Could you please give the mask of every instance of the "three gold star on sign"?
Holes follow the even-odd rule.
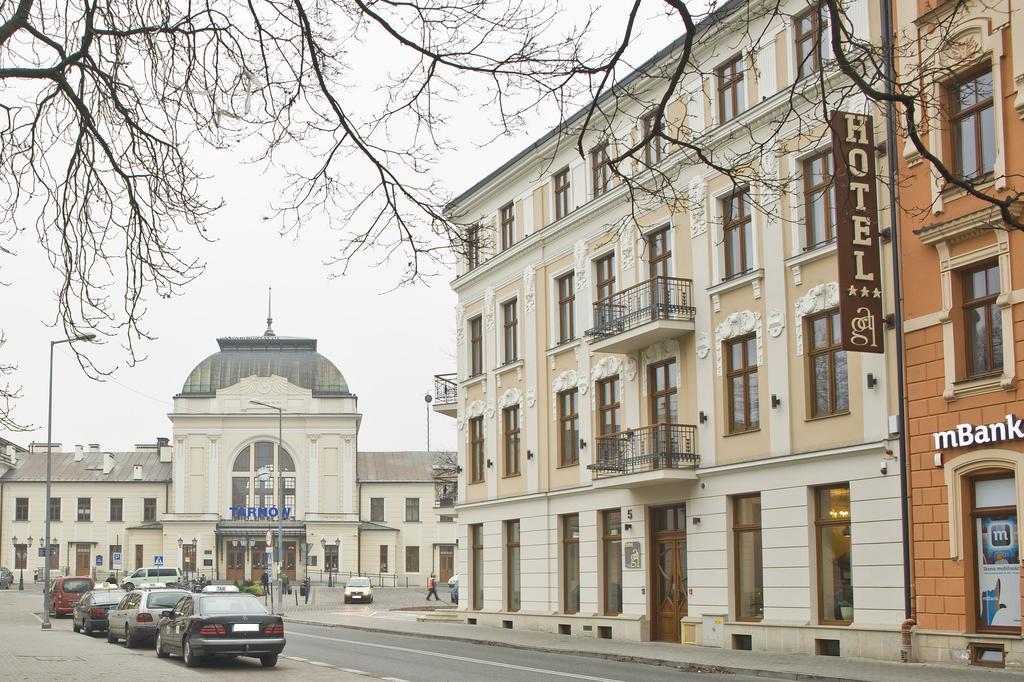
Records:
[[[851,285],[848,290],[848,296],[853,297],[857,297],[857,296],[865,298],[871,297],[876,298],[881,298],[881,290],[877,287],[870,289],[865,286],[859,289],[855,286]]]

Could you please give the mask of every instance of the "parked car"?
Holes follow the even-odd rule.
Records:
[[[347,604],[357,601],[367,603],[372,603],[373,599],[373,587],[368,577],[352,577],[347,580],[344,590],[344,602]]]
[[[64,615],[70,615],[74,610],[75,606],[85,593],[91,592],[95,585],[95,581],[89,576],[61,576],[51,580],[49,588],[50,602],[50,615],[55,618]]]
[[[124,595],[120,602],[108,612],[109,627],[107,633],[107,641],[114,644],[123,639],[127,648],[133,648],[144,642],[148,642],[156,636],[157,624],[162,612],[173,607],[188,591],[181,589],[139,589]]]
[[[183,581],[182,572],[178,567],[140,567],[122,579],[121,586],[126,591],[131,591],[139,587],[154,583],[161,583],[167,586],[177,586]]]
[[[90,635],[94,633],[108,631],[108,610],[119,603],[123,596],[120,591],[105,589],[98,589],[86,593],[76,604],[72,613],[73,623],[73,631]]]
[[[164,611],[158,625],[155,648],[158,657],[164,658],[172,654],[181,654],[187,667],[196,667],[205,657],[220,655],[257,657],[265,668],[275,666],[286,642],[282,617],[269,613],[260,600],[250,593],[210,592],[195,594],[188,594],[180,599],[172,609]]]
[[[0,567],[0,588],[5,589],[9,589],[14,581],[14,575],[12,571],[6,567]]]

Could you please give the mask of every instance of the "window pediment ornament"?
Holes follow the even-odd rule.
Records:
[[[940,61],[945,66],[953,66],[959,68],[972,62],[982,56],[982,38],[980,29],[974,28],[948,38],[944,41],[940,51]]]
[[[803,296],[795,302],[795,315],[796,355],[803,356],[803,334],[802,317],[839,306],[839,291],[837,282],[830,282],[814,286]]]
[[[586,374],[581,373],[574,370],[565,370],[558,375],[552,383],[552,391],[554,394],[575,388],[583,395],[587,392],[589,385]]]
[[[606,356],[596,363],[591,372],[591,380],[595,383],[601,380],[617,375],[622,364],[618,357],[612,356]]]
[[[460,416],[457,421],[457,426],[459,430],[463,430],[467,421],[477,417],[483,416],[488,406],[481,400],[474,400],[469,405],[466,410],[464,415]],[[493,416],[493,407],[491,412]]]
[[[755,333],[757,352],[757,366],[763,365],[763,348],[761,326],[761,313],[753,311],[746,310],[732,313],[716,328],[716,370],[718,376],[722,376],[722,345],[726,340],[752,333]]]
[[[522,405],[523,399],[523,394],[518,388],[510,388],[503,393],[498,403],[498,409],[504,409],[510,407]]]

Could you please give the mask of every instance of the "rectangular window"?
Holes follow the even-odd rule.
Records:
[[[405,522],[420,522],[420,498],[405,498]]]
[[[648,371],[650,394],[650,418],[651,424],[674,424],[678,422],[678,396],[676,374],[676,362],[674,358],[663,362],[650,365]]]
[[[28,548],[27,544],[15,544],[15,558],[14,569],[18,570],[27,569],[27,560]]]
[[[469,419],[470,472],[470,483],[478,483],[484,481],[484,467],[485,463],[483,417],[482,416]]]
[[[761,494],[737,496],[733,500],[733,518],[736,596],[736,620],[761,620],[763,616],[763,573],[761,519]]]
[[[384,497],[375,497],[370,499],[370,521],[381,523],[385,521]]]
[[[474,225],[467,228],[466,242],[467,256],[467,266],[468,270],[472,270],[479,266],[481,261],[481,229],[479,225]]]
[[[91,498],[78,498],[77,503],[77,521],[91,521]]]
[[[617,433],[621,430],[620,411],[620,390],[619,375],[597,381],[595,388],[597,392],[598,406],[598,429],[599,435],[608,435]]]
[[[741,433],[759,428],[758,374],[755,335],[749,335],[744,337],[726,342],[727,374],[727,387],[730,433]]]
[[[143,522],[152,522],[156,520],[156,512],[157,502],[156,498],[144,498],[143,517]],[[237,504],[234,506],[243,506]]]
[[[954,156],[954,172],[965,179],[972,180],[993,172],[996,147],[993,90],[993,77],[991,71],[985,71],[955,83],[948,89],[951,110],[950,123]]]
[[[520,520],[510,520],[505,522],[506,554],[506,581],[507,591],[506,598],[507,602],[506,606],[508,611],[518,611],[521,607],[520,530]]]
[[[614,253],[610,253],[594,261],[595,270],[596,298],[596,302],[599,303],[606,301],[614,294],[615,284]]]
[[[61,521],[61,498],[57,497],[51,497],[50,502],[50,517],[51,521]]]
[[[389,564],[388,560],[389,556],[389,552],[388,545],[379,545],[379,569],[380,573],[387,573]]]
[[[579,421],[577,388],[557,393],[559,428],[559,466],[564,467],[578,464],[579,458]]]
[[[745,111],[745,98],[744,67],[742,55],[737,55],[716,70],[718,85],[718,103],[719,123],[724,123],[736,117]]]
[[[420,555],[419,550],[419,546],[406,546],[405,551],[405,571],[408,573],[418,573],[420,569],[419,564]]]
[[[506,364],[519,360],[518,349],[518,312],[517,299],[514,298],[502,304],[503,330],[503,362]]]
[[[823,61],[825,41],[823,40],[825,23],[824,24],[819,4],[794,18],[795,33],[794,37],[797,62],[797,79],[821,70]]]
[[[138,543],[135,547],[135,559],[134,568],[138,569],[145,566],[144,555],[144,545]]]
[[[328,572],[338,571],[339,567],[339,546],[332,544],[324,545],[324,570]]]
[[[594,198],[601,196],[609,190],[611,186],[611,179],[612,175],[609,160],[609,143],[605,142],[593,148],[590,153],[591,161],[593,193]]]
[[[824,624],[848,624],[853,621],[852,552],[850,496],[848,485],[816,488],[816,521],[820,622]]]
[[[482,316],[477,316],[469,320],[470,362],[470,377],[478,376],[483,373],[483,369]]]
[[[503,424],[504,476],[515,476],[520,475],[520,407],[517,405],[504,408],[502,412]]]
[[[287,508],[294,509],[296,498],[296,478],[293,476],[283,477],[283,486],[284,506]]]
[[[752,220],[747,189],[741,189],[722,200],[723,230],[725,257],[725,280],[745,273],[753,268],[753,249]]]
[[[1016,635],[1020,633],[1021,614],[1020,601],[1014,589],[1020,581],[1020,560],[1015,478],[1006,475],[998,477],[986,476],[971,480],[970,535],[973,539],[974,599],[977,631]]]
[[[499,215],[501,242],[501,250],[505,250],[511,247],[515,242],[515,211],[514,204],[511,202],[500,209]]]
[[[605,615],[617,615],[622,612],[623,604],[622,581],[622,569],[623,563],[621,535],[621,511],[617,509],[602,511],[603,553],[603,611]]]
[[[666,277],[671,276],[671,246],[669,238],[669,228],[665,227],[649,233],[646,237],[648,252],[649,277],[652,279],[656,277]]]
[[[570,211],[570,172],[568,166],[554,174],[553,179],[554,211],[555,221],[567,216]]]
[[[575,338],[575,323],[574,312],[575,296],[574,273],[569,273],[557,279],[558,307],[558,343],[565,343]]]
[[[644,138],[647,141],[644,146],[644,164],[649,167],[659,164],[663,157],[665,149],[664,139],[661,137],[662,129],[659,123],[656,127],[655,111],[651,111],[641,118],[641,131]]]
[[[808,354],[811,407],[812,416],[820,417],[849,412],[848,378],[847,373],[847,355],[841,346],[841,325],[839,311],[832,310],[807,318],[807,334],[810,340]]]
[[[28,521],[29,513],[29,498],[20,498],[16,498],[15,513],[15,521]]]
[[[471,609],[476,610],[483,609],[484,593],[484,587],[483,583],[484,577],[483,551],[484,547],[483,540],[483,527],[481,523],[469,526],[471,550],[470,564],[472,587]]]
[[[580,569],[579,530],[579,517],[577,513],[561,516],[562,546],[562,562],[563,612],[569,614],[578,613],[580,604]]]
[[[969,377],[979,376],[1002,370],[1002,326],[1001,312],[996,300],[1000,292],[999,271],[998,264],[993,263],[964,273],[962,277],[964,284],[963,307],[963,315],[966,344],[967,371]]]
[[[804,201],[807,249],[835,240],[836,212],[835,191],[833,183],[834,163],[831,151],[826,151],[803,161]]]
[[[110,498],[109,520],[112,522],[119,522],[123,521],[123,498]]]

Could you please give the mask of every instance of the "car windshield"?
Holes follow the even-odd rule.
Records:
[[[92,584],[90,580],[84,579],[71,579],[63,581],[62,592],[73,593],[82,593],[90,591],[92,588]]]
[[[150,572],[151,577],[156,576],[161,576],[165,577],[170,576],[176,576],[177,574],[176,569],[158,569]]]
[[[347,585],[349,587],[370,587],[370,582],[368,578],[352,578],[348,580]]]
[[[228,615],[243,614],[266,615],[267,611],[255,596],[230,593],[215,593],[210,596],[201,599],[201,611],[204,616]]]
[[[114,604],[120,602],[124,595],[123,591],[107,590],[109,591],[97,591],[92,593],[92,603],[96,605],[101,605]]]
[[[174,606],[187,592],[183,591],[175,591],[173,592],[157,592],[149,594],[146,602],[147,608],[169,608]]]

